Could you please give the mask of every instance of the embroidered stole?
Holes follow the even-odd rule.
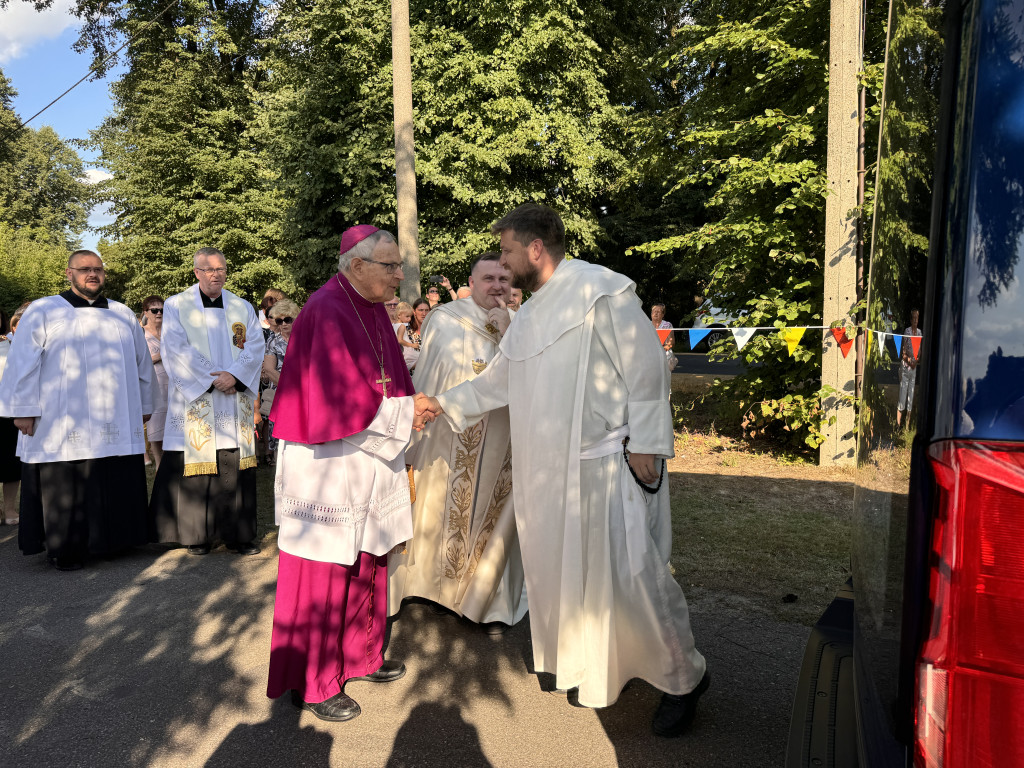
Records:
[[[185,414],[185,459],[184,476],[217,475],[215,428],[213,392],[209,391],[191,402]],[[236,440],[239,448],[239,470],[254,468],[257,463],[254,438],[254,400],[252,393],[239,391],[234,395]],[[191,298],[194,305],[179,307],[179,316],[190,345],[206,359],[213,360],[200,290],[195,289]],[[243,300],[225,290],[222,294],[229,333],[232,334],[231,352],[233,360],[237,360],[244,347],[249,307]]]

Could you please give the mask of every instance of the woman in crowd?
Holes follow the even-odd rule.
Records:
[[[154,411],[146,427],[147,438],[152,455],[154,469],[158,469],[162,458],[162,445],[167,412],[168,384],[168,376],[162,363],[160,343],[163,315],[163,297],[152,295],[143,300],[143,311],[145,336],[154,366],[155,377],[154,396]]]
[[[397,338],[403,349],[403,356],[411,373],[414,369],[420,353],[420,331],[430,307],[427,301],[420,297],[412,305],[402,302],[396,311],[400,321],[395,327]]]
[[[667,364],[671,373],[677,362],[677,358],[673,355],[674,335],[671,331],[672,327],[671,323],[665,319],[666,306],[662,303],[656,303],[651,308],[651,317],[652,323],[656,331],[669,329],[669,332],[662,342],[662,346],[665,351]]]
[[[3,491],[3,504],[0,521],[4,524],[15,525],[19,523],[20,517],[16,505],[21,479],[21,462],[16,454],[19,430],[14,426],[14,419],[0,418],[0,481]],[[7,315],[0,310],[0,377],[2,377],[7,358],[14,336],[15,330],[22,315],[30,303],[26,302],[15,311],[8,324]]]
[[[293,323],[300,310],[299,306],[290,299],[285,298],[277,300],[269,310],[267,316],[270,325],[274,332],[267,341],[261,378],[265,385],[262,391],[260,409],[261,414],[268,417],[272,405],[292,328]],[[268,436],[266,456],[268,465],[274,464],[277,441],[272,435],[273,423],[267,420],[265,430]]]

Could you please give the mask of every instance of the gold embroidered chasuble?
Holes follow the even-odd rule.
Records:
[[[514,517],[509,419],[507,407],[493,412],[464,433],[454,433],[447,422],[439,419],[413,438],[407,456],[415,468],[417,496],[413,509],[414,535],[404,553],[392,555],[389,565],[389,613],[397,613],[404,597],[425,597],[477,622],[516,623],[527,611],[520,552]],[[417,390],[434,395],[478,375],[497,351],[499,338],[487,328],[486,312],[468,298],[433,309],[423,330],[421,352],[413,378]]]

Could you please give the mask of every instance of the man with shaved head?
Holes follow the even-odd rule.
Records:
[[[81,249],[72,253],[65,273],[71,287],[63,293],[33,301],[21,319],[0,386],[0,416],[11,418],[21,433],[18,451],[22,461],[22,488],[19,545],[25,555],[46,551],[51,563],[60,570],[79,570],[89,556],[113,554],[146,541],[146,482],[143,456],[145,448],[143,425],[153,410],[153,366],[142,329],[130,308],[104,297],[105,268],[97,252]]]
[[[199,248],[193,260],[197,284],[165,301],[160,353],[169,377],[167,417],[164,436],[164,456],[156,477],[150,507],[157,540],[185,544],[192,555],[207,555],[218,539],[240,555],[257,555],[254,405],[265,348],[264,338],[254,308],[247,302],[226,289],[227,261],[218,248]]]

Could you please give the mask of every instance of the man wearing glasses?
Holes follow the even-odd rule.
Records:
[[[63,293],[33,301],[21,319],[0,387],[0,416],[11,418],[21,434],[18,452],[22,460],[21,512],[19,545],[25,555],[46,551],[51,563],[60,570],[79,570],[88,556],[113,554],[146,541],[146,490],[143,425],[153,410],[153,367],[143,331],[131,309],[102,295],[106,274],[98,253],[82,249],[71,254],[66,272],[71,288]]]
[[[201,248],[193,257],[197,284],[165,301],[160,353],[169,379],[167,417],[164,434],[164,454],[156,478],[149,508],[158,541],[185,544],[190,554],[206,555],[218,539],[241,555],[258,555],[256,513],[254,406],[264,354],[264,339],[256,313],[250,304],[224,288],[227,272],[225,256],[215,248]]]
[[[275,509],[280,553],[267,695],[273,699],[291,690],[294,703],[324,720],[338,722],[354,718],[362,711],[347,687],[349,682],[387,683],[405,675],[405,665],[382,659],[386,620],[388,551],[409,539],[413,532],[410,490],[404,454],[413,423],[413,384],[383,304],[393,299],[403,277],[400,253],[394,236],[371,225],[357,225],[343,232],[337,273],[312,295],[294,322],[270,415],[279,444],[275,490]]]

